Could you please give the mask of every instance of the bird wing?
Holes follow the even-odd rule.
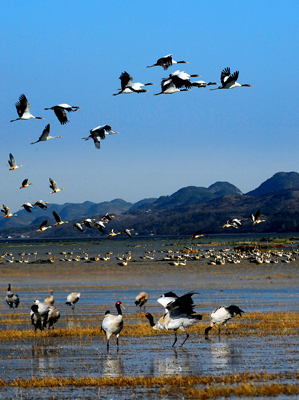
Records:
[[[12,168],[16,166],[16,164],[14,156],[10,153],[9,155],[10,159],[8,160],[9,164]]]
[[[29,112],[30,106],[30,104],[27,99],[25,95],[23,94],[19,96],[19,99],[17,103],[15,104],[19,117],[21,117],[27,112]]]
[[[172,86],[173,88],[174,86],[174,84],[171,78],[165,78],[167,79],[162,79],[161,84],[161,89],[163,92]]]
[[[10,212],[9,206],[8,208],[7,206],[3,204],[3,208],[4,210],[1,209],[1,211],[5,213],[5,214],[9,214]]]
[[[178,309],[183,313],[185,313],[189,315],[193,313],[194,304],[193,302],[192,295],[197,294],[199,294],[195,291],[191,291],[179,297],[170,303],[166,306],[166,309],[172,312],[174,309]]]
[[[50,188],[54,190],[57,190],[58,187],[56,182],[51,178],[49,178],[50,184]]]
[[[46,220],[42,222],[39,229],[40,229],[44,228],[47,224],[48,221]]]
[[[98,136],[94,137],[93,136],[94,143],[96,148],[99,149],[100,149],[100,137]]]
[[[122,92],[126,87],[127,85],[131,85],[133,82],[133,77],[130,75],[125,71],[120,75],[119,79],[121,80],[121,86]]]
[[[233,74],[226,77],[224,84],[232,83],[237,81],[239,73],[239,71],[234,72]]]
[[[61,217],[54,211],[52,212],[54,217],[56,221],[56,222],[60,223],[58,222],[62,222]]]
[[[54,110],[54,112],[56,116],[62,125],[67,124],[65,123],[69,122],[65,109],[60,107],[55,107]]]
[[[255,213],[254,218],[255,216],[255,221],[257,221],[259,219],[260,215],[260,210],[259,210]]]
[[[223,86],[227,83],[227,81],[230,76],[230,68],[228,67],[224,69],[221,72],[221,74],[220,79]]]
[[[161,59],[158,59],[156,64],[161,65],[165,71],[166,70],[172,65],[172,54],[166,56],[159,58]]]
[[[40,137],[39,136],[39,141],[43,141],[47,140],[48,135],[49,137],[50,129],[50,124],[48,124],[43,131]]]
[[[24,179],[26,180],[23,180],[21,187],[23,187],[28,184],[28,179]]]

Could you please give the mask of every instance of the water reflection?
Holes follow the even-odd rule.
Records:
[[[210,344],[210,348],[211,362],[217,369],[222,369],[227,370],[228,368],[232,370],[237,366],[242,363],[242,353],[241,349],[238,344],[228,338],[223,336],[219,336],[214,339],[207,339]]]
[[[153,376],[164,376],[187,375],[193,372],[190,370],[192,369],[189,358],[190,358],[190,354],[188,351],[180,352],[179,353],[173,348],[173,356],[163,357],[158,357],[153,359],[153,365],[151,369]]]
[[[55,368],[56,361],[55,361],[60,354],[59,348],[50,348],[46,345],[40,345],[36,343],[32,346],[31,353],[32,351],[32,368],[34,372],[34,376],[38,370],[38,375],[41,377],[49,376],[49,372]]]
[[[113,377],[117,377],[123,375],[124,375],[124,368],[122,360],[118,354],[112,356],[109,352],[104,359],[103,362],[103,376]]]

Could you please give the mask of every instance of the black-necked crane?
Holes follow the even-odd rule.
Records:
[[[100,142],[101,138],[103,141],[106,137],[107,136],[114,134],[118,134],[120,132],[114,131],[112,130],[111,126],[106,124],[106,125],[96,127],[91,130],[90,131],[90,135],[87,137],[81,139],[84,139],[86,141],[93,138],[95,146],[98,149],[100,149]]]
[[[83,228],[81,224],[80,223],[76,223],[72,226],[76,228],[81,232],[83,232]]]
[[[5,214],[4,219],[9,218],[15,216],[17,216],[17,214],[12,214],[10,211],[9,207],[7,207],[7,206],[3,204],[3,209],[2,207],[1,212]]]
[[[39,119],[44,119],[41,117],[37,117],[33,116],[30,112],[30,104],[24,94],[23,94],[19,96],[19,99],[17,103],[15,104],[19,118],[9,121],[12,122],[19,120]]]
[[[40,302],[39,300],[35,300],[34,303],[38,308],[38,312],[41,316],[43,329],[44,328],[45,328],[48,322],[49,307],[46,303]]]
[[[216,323],[218,326],[218,332],[220,335],[220,326],[222,325],[226,326],[226,324],[229,320],[238,315],[241,317],[244,312],[244,311],[239,308],[240,307],[233,305],[229,305],[231,306],[220,306],[215,309],[211,314],[210,316],[211,320],[211,323],[209,327],[205,329],[205,335],[208,335],[209,332],[213,327]]]
[[[46,220],[42,222],[39,228],[36,232],[41,232],[46,230],[52,227],[50,226],[46,226],[48,221]]]
[[[117,315],[112,315],[109,310],[105,312],[105,316],[102,322],[101,329],[102,330],[106,333],[107,341],[107,349],[109,349],[109,342],[110,338],[112,335],[116,335],[116,339],[117,349],[119,345],[118,337],[119,338],[120,333],[123,328],[123,319],[122,312],[121,308],[125,309],[126,308],[122,305],[121,301],[117,301],[115,305],[116,308],[118,313]]]
[[[162,79],[161,84],[161,92],[153,94],[156,96],[156,95],[167,94],[172,94],[177,92],[188,91],[190,90],[186,88],[184,89],[180,89],[176,87],[172,79],[170,78],[165,78],[167,79]]]
[[[249,216],[253,224],[254,225],[258,224],[262,222],[265,222],[265,220],[260,219],[260,210],[258,210],[254,215],[253,213]]]
[[[17,308],[20,302],[19,296],[12,291],[11,288],[11,284],[8,284],[6,299],[6,301],[10,308]]]
[[[209,89],[211,90],[224,89],[231,89],[237,87],[252,87],[252,85],[248,84],[239,84],[237,81],[239,75],[239,71],[235,71],[232,75],[230,72],[230,68],[228,67],[222,70],[220,78],[222,86],[220,86],[217,88]]]
[[[201,232],[201,230],[197,230],[199,231],[196,231],[190,239],[191,240],[196,239],[200,237],[204,236]]]
[[[184,71],[177,70],[169,75],[169,78],[171,78],[176,88],[183,88],[181,87],[191,88],[192,86],[192,84],[190,80],[190,77],[200,77],[200,75],[196,74],[191,75],[187,73]]]
[[[192,87],[203,88],[204,88],[211,85],[220,85],[216,82],[208,82],[208,83],[202,80],[197,80],[199,81],[193,81],[192,83]]]
[[[24,207],[24,208],[27,212],[31,213],[31,209],[32,209],[34,208],[32,204],[28,202],[26,203],[25,203],[20,207]]]
[[[165,312],[163,318],[158,321],[162,328],[155,327],[158,325],[154,323],[153,318],[147,316],[151,325],[155,329],[161,329],[174,330],[175,335],[175,339],[172,347],[174,347],[176,343],[177,339],[177,330],[179,329],[186,333],[186,337],[181,346],[184,344],[189,337],[189,335],[185,329],[197,323],[202,319],[202,315],[198,314],[194,314],[194,308],[195,306],[191,297],[198,292],[192,291],[178,297],[174,292],[168,292],[162,295],[157,301],[165,308]]]
[[[28,179],[27,179],[23,180],[23,181],[20,188],[21,189],[28,187],[31,185],[33,185],[33,183],[28,183]]]
[[[30,143],[31,145],[42,141],[47,141],[51,139],[57,138],[61,138],[63,136],[57,135],[59,136],[51,136],[49,135],[50,131],[50,124],[47,124],[41,135],[37,141]]]
[[[44,299],[44,303],[46,303],[50,305],[53,305],[54,303],[54,299],[53,290],[50,291],[50,296],[48,296]]]
[[[52,213],[56,221],[57,222],[53,225],[56,226],[61,225],[65,223],[68,223],[68,221],[62,221],[61,217],[59,216],[57,212],[53,211]]]
[[[18,166],[16,163],[14,156],[10,153],[9,155],[9,159],[8,162],[10,167],[9,170],[15,170],[21,167],[23,167],[23,165]]]
[[[115,96],[120,94],[137,93],[142,93],[147,92],[147,90],[142,88],[145,86],[154,85],[153,83],[148,83],[144,84],[139,82],[133,82],[133,77],[125,71],[120,75],[119,79],[121,80],[121,89],[118,93],[112,94]]]
[[[141,309],[142,305],[145,309],[145,305],[149,298],[149,295],[145,292],[143,291],[141,292],[136,296],[135,301],[135,305],[140,307]]]
[[[39,200],[33,204],[33,206],[37,206],[44,210],[47,209],[47,203],[49,202],[44,202],[43,200]]]
[[[65,104],[59,104],[50,108],[45,108],[45,110],[54,110],[54,112],[56,116],[61,124],[62,125],[66,124],[69,121],[67,117],[66,111],[69,112],[74,112],[81,108],[77,106],[71,106],[67,104],[63,103]]]
[[[166,70],[171,66],[175,64],[184,64],[189,62],[185,61],[176,61],[172,59],[172,54],[170,54],[163,57],[159,58],[155,64],[147,66],[147,68],[158,66],[164,67],[162,68],[165,70]]]
[[[65,304],[71,306],[74,311],[75,305],[79,300],[81,296],[81,293],[76,292],[72,292],[74,293],[71,293],[67,296]]]
[[[50,186],[49,186],[52,190],[51,194],[60,192],[61,191],[66,189],[64,188],[58,188],[57,183],[51,178],[49,178],[50,184]]]
[[[41,331],[43,331],[44,327],[43,326],[42,317],[40,313],[38,311],[38,306],[37,304],[33,304],[31,307],[30,315],[31,323],[34,326],[35,330],[35,338],[36,336],[36,332],[38,328]]]
[[[94,224],[98,230],[102,233],[106,232],[105,231],[106,226],[105,225],[102,221],[98,221],[94,223]]]

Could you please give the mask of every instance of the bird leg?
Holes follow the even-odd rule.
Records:
[[[182,347],[189,337],[190,336],[186,331],[186,337],[182,344],[181,343],[181,347]]]
[[[172,347],[174,347],[176,342],[177,342],[177,330],[175,330],[175,339],[173,344]]]

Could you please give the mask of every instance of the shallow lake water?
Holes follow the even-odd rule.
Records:
[[[239,264],[230,264],[215,266],[209,265],[207,259],[188,261],[186,266],[174,266],[163,260],[165,249],[180,250],[191,243],[186,239],[151,239],[79,242],[23,243],[2,243],[0,247],[2,254],[9,252],[21,260],[21,252],[32,253],[37,250],[37,256],[30,254],[28,263],[0,263],[0,278],[2,297],[0,308],[0,329],[26,329],[30,327],[29,311],[34,299],[43,300],[49,293],[50,289],[54,289],[55,303],[62,315],[56,327],[83,326],[87,324],[85,319],[90,319],[88,325],[100,325],[105,311],[115,312],[114,303],[120,299],[125,306],[124,319],[126,324],[126,315],[141,314],[134,304],[135,296],[142,290],[148,292],[150,298],[145,308],[156,317],[163,313],[163,309],[156,300],[162,294],[170,290],[180,295],[191,290],[197,290],[194,300],[197,312],[210,313],[217,305],[236,304],[247,313],[255,311],[270,312],[280,311],[285,312],[292,311],[299,312],[298,292],[299,274],[299,259],[288,264],[267,264],[257,265],[244,260]],[[175,336],[170,331],[161,336],[147,337],[120,337],[119,352],[115,346],[115,338],[111,339],[110,351],[107,353],[105,337],[42,337],[38,334],[36,339],[2,340],[0,351],[0,378],[6,381],[21,378],[56,376],[60,377],[147,376],[145,377],[220,375],[249,371],[255,372],[283,373],[296,371],[299,359],[298,335],[241,336],[228,334],[212,335],[208,340],[202,335],[193,332],[183,347],[171,348]],[[6,387],[1,389],[0,398],[60,399],[79,398],[124,399],[177,398],[174,394],[161,397],[159,389],[138,387],[133,389],[125,388],[71,387],[30,389]],[[68,262],[60,261],[62,251],[73,252],[73,256],[84,252],[91,256],[113,252],[109,261],[88,262],[84,260]],[[12,283],[12,289],[20,296],[21,302],[17,310],[10,310],[5,302],[7,283]],[[67,294],[74,291],[82,293],[74,311],[64,304]],[[130,251],[133,257],[126,267],[120,265],[116,257]],[[22,315],[24,322],[13,323],[13,315]],[[154,253],[154,260],[142,259],[147,252]],[[203,329],[210,324],[207,318],[201,322]],[[47,262],[48,256],[56,258],[54,263]],[[185,336],[178,335],[178,346]],[[207,242],[203,249],[211,248]],[[6,322],[8,315],[12,320]]]

